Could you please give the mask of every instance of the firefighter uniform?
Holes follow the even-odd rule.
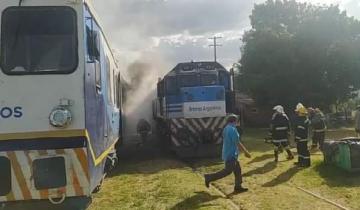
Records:
[[[318,144],[321,151],[322,150],[325,138],[326,125],[325,122],[324,116],[320,110],[319,109],[315,109],[312,117],[311,118],[311,125],[313,133],[312,140],[312,148],[317,148]]]
[[[287,159],[293,159],[293,155],[290,149],[289,144],[288,136],[289,136],[290,127],[289,120],[282,107],[283,106],[277,105],[279,106],[274,107],[275,113],[274,113],[271,121],[270,130],[270,134],[272,138],[272,141],[274,145],[274,150],[275,162],[277,162],[280,149],[285,149],[288,155]]]
[[[302,167],[308,167],[311,165],[310,154],[308,147],[308,130],[310,122],[307,116],[307,112],[306,108],[301,105],[301,106],[298,105],[296,110],[297,116],[295,120],[295,126],[294,124],[295,134],[295,142],[297,143],[298,161],[296,164]]]

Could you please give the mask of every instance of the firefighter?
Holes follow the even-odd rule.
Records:
[[[137,145],[139,146],[143,146],[146,143],[147,139],[148,136],[151,130],[151,126],[148,121],[147,121],[144,119],[140,119],[137,125],[137,132],[140,136],[141,138],[141,143]]]
[[[323,143],[324,145],[326,126],[325,119],[324,115],[319,108],[314,108],[316,109],[310,108],[309,109],[309,116],[311,124],[312,130],[312,144],[311,149],[314,150],[318,148],[321,150],[323,149]]]
[[[272,139],[272,143],[274,144],[274,150],[275,162],[278,162],[279,151],[283,149],[285,149],[288,155],[287,158],[289,160],[293,159],[294,157],[290,149],[289,144],[289,140],[288,140],[290,129],[289,119],[285,112],[284,113],[284,108],[280,105],[276,105],[273,109],[275,112],[272,117],[270,127],[270,135]]]
[[[300,103],[296,106],[295,112],[296,112],[295,126],[294,124],[295,134],[295,141],[297,145],[298,160],[299,161],[294,164],[299,166],[300,167],[310,167],[311,163],[310,157],[310,153],[307,145],[308,143],[308,130],[310,121],[309,120],[307,116],[308,112],[306,108]]]

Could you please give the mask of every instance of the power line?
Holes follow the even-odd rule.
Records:
[[[223,46],[218,44],[217,43],[217,39],[219,39],[223,37],[219,37],[215,36],[211,38],[207,38],[213,40],[214,43],[211,45],[208,46],[213,47],[214,47],[214,59],[216,63],[217,60],[217,47]]]

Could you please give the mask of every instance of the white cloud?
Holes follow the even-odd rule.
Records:
[[[250,26],[249,19],[254,3],[260,3],[266,0],[225,0],[221,1],[215,0],[108,0],[105,5],[102,0],[95,0],[95,5],[103,21],[105,30],[108,32],[109,38],[114,47],[123,55],[122,60],[135,59],[148,52],[155,52],[174,65],[178,62],[190,60],[207,60],[212,59],[212,49],[207,46],[211,43],[207,38],[218,34],[224,38],[218,40],[223,46],[218,49],[219,60],[228,66],[240,58],[239,49],[240,41],[243,31],[249,29]],[[307,2],[315,4],[338,4],[342,9],[346,9],[349,15],[360,18],[360,4],[358,0],[298,0],[302,2]]]

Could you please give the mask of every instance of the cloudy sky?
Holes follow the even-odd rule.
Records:
[[[120,62],[125,65],[137,59],[147,59],[151,62],[155,58],[166,62],[166,65],[173,66],[179,62],[194,60],[208,60],[213,59],[213,50],[208,45],[212,43],[208,38],[216,35],[224,37],[218,41],[223,46],[218,49],[218,60],[227,67],[239,59],[240,55],[239,47],[241,44],[240,38],[245,30],[249,29],[250,25],[248,18],[255,3],[260,3],[266,0],[105,0],[93,0],[97,11],[99,15],[105,31],[113,47],[120,56]],[[309,2],[317,4],[336,4],[340,5],[341,9],[347,10],[348,14],[355,17],[360,18],[360,0],[298,0],[304,2]]]

